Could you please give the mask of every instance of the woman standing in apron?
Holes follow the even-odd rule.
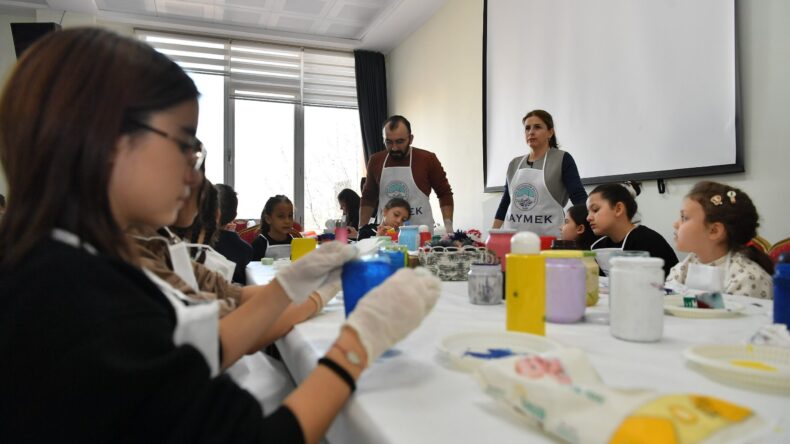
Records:
[[[185,298],[154,275],[141,270],[126,231],[132,226],[165,226],[173,223],[195,180],[206,152],[195,136],[198,119],[198,92],[192,80],[178,65],[142,42],[97,28],[73,28],[44,36],[23,54],[8,79],[0,101],[0,158],[5,168],[10,192],[9,211],[0,225],[0,353],[7,358],[0,369],[0,442],[98,441],[165,442],[318,442],[355,388],[355,382],[366,367],[418,325],[439,297],[439,281],[416,270],[401,270],[362,299],[323,359],[276,411],[263,413],[256,399],[219,372],[244,354],[258,333],[273,324],[290,303],[303,303],[314,289],[339,280],[341,266],[356,254],[354,247],[331,242],[280,271],[263,292],[224,317],[240,321],[219,325],[216,303],[200,304]]]
[[[510,163],[507,172],[505,189],[492,228],[507,228],[533,232],[541,236],[549,236],[560,237],[564,216],[563,209],[569,199],[575,204],[584,203],[588,195],[582,185],[575,162],[570,154],[559,149],[552,116],[547,111],[535,110],[526,114],[522,120],[526,143],[531,148],[528,154],[514,158]]]

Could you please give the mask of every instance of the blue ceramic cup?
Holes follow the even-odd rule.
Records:
[[[395,267],[391,266],[389,258],[377,257],[372,257],[348,262],[343,266],[342,275],[343,298],[346,317],[354,310],[359,300],[372,289],[379,285],[391,275],[395,272]]]

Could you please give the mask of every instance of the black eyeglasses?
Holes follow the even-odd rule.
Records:
[[[198,138],[191,136],[186,140],[174,137],[164,131],[140,122],[134,122],[134,125],[138,127],[152,132],[175,142],[185,155],[194,155],[195,159],[193,166],[194,170],[200,170],[207,153],[203,143]]]

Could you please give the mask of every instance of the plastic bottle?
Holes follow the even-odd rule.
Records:
[[[431,242],[431,233],[427,225],[420,225],[418,230],[419,232],[419,245],[420,247],[425,246],[430,240]]]
[[[506,330],[515,331],[541,335],[545,335],[546,287],[545,257],[540,255],[541,240],[536,234],[529,232],[519,232],[511,238],[511,251],[507,256],[507,261],[505,278],[506,296]]]
[[[774,292],[773,315],[773,322],[776,324],[786,324],[790,329],[790,253],[785,253],[780,256],[776,266],[775,273],[773,277]]]

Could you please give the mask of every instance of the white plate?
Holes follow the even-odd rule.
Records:
[[[727,301],[725,296],[725,309],[705,309],[684,307],[683,302],[683,297],[676,295],[665,296],[664,303],[664,308],[666,313],[679,317],[694,318],[721,318],[737,316],[743,311],[745,307],[739,303]]]
[[[463,370],[470,371],[485,363],[497,359],[519,355],[527,355],[540,353],[561,348],[561,345],[544,337],[525,333],[511,332],[465,332],[445,337],[438,346],[439,352],[444,356],[456,367]]]
[[[684,356],[691,366],[713,379],[728,385],[735,385],[752,389],[790,395],[790,350],[777,347],[750,345],[705,344],[693,346],[684,351]]]

